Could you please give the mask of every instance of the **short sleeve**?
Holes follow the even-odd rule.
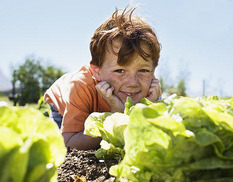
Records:
[[[92,103],[91,94],[90,90],[91,88],[81,82],[75,83],[76,82],[71,82],[69,87],[69,90],[67,90],[66,98],[66,107],[64,111],[63,118],[62,128],[62,133],[75,132],[79,132],[84,130],[84,122],[91,112],[91,107]]]

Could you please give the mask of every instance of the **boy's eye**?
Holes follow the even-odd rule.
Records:
[[[114,70],[114,72],[119,73],[124,73],[124,70],[122,69],[116,69],[118,70]]]
[[[141,72],[145,73],[150,72],[150,71],[146,69],[142,69],[138,71]]]

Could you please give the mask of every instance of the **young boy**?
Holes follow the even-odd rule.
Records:
[[[90,67],[84,66],[77,72],[69,73],[64,75],[59,79],[49,88],[45,94],[45,101],[50,104],[54,113],[59,112],[62,123],[61,129],[65,144],[68,147],[86,150],[98,148],[101,139],[88,136],[83,134],[85,119],[93,112],[123,112],[125,102],[127,97],[131,97],[137,104],[141,99],[145,97],[154,102],[161,97],[159,82],[154,76],[154,72],[159,60],[160,50],[160,45],[154,32],[150,26],[137,16],[133,16],[134,8],[127,10],[127,7],[121,14],[118,9],[96,30],[91,40],[90,47],[92,58],[90,62]]]

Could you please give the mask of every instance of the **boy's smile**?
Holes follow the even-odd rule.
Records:
[[[106,51],[103,64],[100,68],[97,69],[99,75],[98,77],[98,81],[105,81],[109,83],[113,88],[114,86],[113,94],[117,96],[121,101],[121,102],[125,103],[127,96],[131,97],[137,104],[143,97],[147,97],[148,93],[154,73],[154,68],[152,60],[147,61],[138,55],[135,55],[133,61],[128,65],[122,66],[118,65],[117,60],[118,57],[109,49],[109,51]],[[121,45],[121,41],[113,41],[113,48],[115,52],[119,52]]]

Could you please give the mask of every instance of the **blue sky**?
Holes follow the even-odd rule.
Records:
[[[187,91],[190,96],[201,96],[203,89],[203,80],[205,80],[205,94],[208,95],[212,94],[220,96],[233,96],[233,17],[233,0],[162,0],[134,0],[133,5],[141,5],[135,12],[144,17],[152,26],[157,34],[162,47],[160,62],[156,72],[157,76],[161,75],[170,83],[175,85],[182,76],[186,78],[187,84]],[[85,64],[88,65],[90,60],[89,43],[94,31],[105,19],[109,17],[116,7],[124,8],[130,1],[111,0],[101,0],[97,1],[89,0],[82,1],[76,0],[59,1],[57,0],[22,0],[18,1],[8,0],[6,1],[0,0],[0,69],[6,77],[11,78],[11,68],[23,63],[26,57],[34,56],[37,59],[41,59],[46,63],[55,65],[62,68],[66,71],[73,71]]]

